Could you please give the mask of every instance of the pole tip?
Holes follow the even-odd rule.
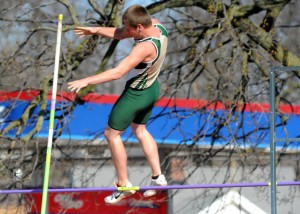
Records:
[[[63,14],[59,14],[58,16],[58,20],[63,20]]]

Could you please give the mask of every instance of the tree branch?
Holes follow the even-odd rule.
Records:
[[[71,3],[67,0],[56,0],[65,6],[69,12],[73,21],[73,22],[75,25],[79,25],[80,22],[78,18],[77,17],[77,13],[75,9],[72,4],[69,4]]]

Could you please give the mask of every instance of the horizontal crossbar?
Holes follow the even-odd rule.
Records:
[[[144,186],[122,187],[109,187],[87,188],[72,188],[48,189],[48,192],[50,193],[65,192],[63,193],[72,192],[87,192],[110,191],[117,191],[115,190],[123,191],[135,190],[137,191],[156,190],[160,190],[183,189],[199,189],[220,188],[249,187],[260,187],[271,186],[271,182],[261,182],[257,183],[243,183],[221,184],[205,184],[183,185],[179,185],[157,186]],[[26,194],[37,193],[41,193],[44,191],[41,189],[16,189],[12,190],[0,190],[0,194]],[[300,181],[294,181],[292,182],[279,182],[278,181],[277,186],[289,186],[300,185]]]

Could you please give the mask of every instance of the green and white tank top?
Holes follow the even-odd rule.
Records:
[[[127,79],[127,83],[126,85],[132,88],[140,90],[150,87],[154,82],[157,78],[160,72],[163,62],[164,61],[167,49],[168,38],[168,34],[166,29],[163,25],[159,24],[156,24],[153,26],[159,29],[161,33],[159,38],[153,37],[149,37],[141,40],[137,40],[136,43],[148,42],[152,42],[156,49],[156,53],[157,53],[156,57],[153,61],[149,62],[143,62],[138,65],[128,73]]]

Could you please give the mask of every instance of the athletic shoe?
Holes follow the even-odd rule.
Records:
[[[110,204],[114,204],[118,202],[123,199],[132,195],[136,192],[135,190],[121,191],[117,191],[119,190],[115,191],[111,194],[111,195],[104,198],[105,203]],[[132,187],[132,185],[129,181],[126,186],[127,187]],[[119,187],[117,183],[115,181],[114,185],[115,187]]]
[[[161,175],[159,175],[157,179],[152,179],[151,182],[151,186],[166,186],[167,184],[167,182],[165,177],[162,173]],[[144,197],[148,197],[153,196],[159,193],[160,192],[162,191],[152,190],[148,190],[143,193]]]

